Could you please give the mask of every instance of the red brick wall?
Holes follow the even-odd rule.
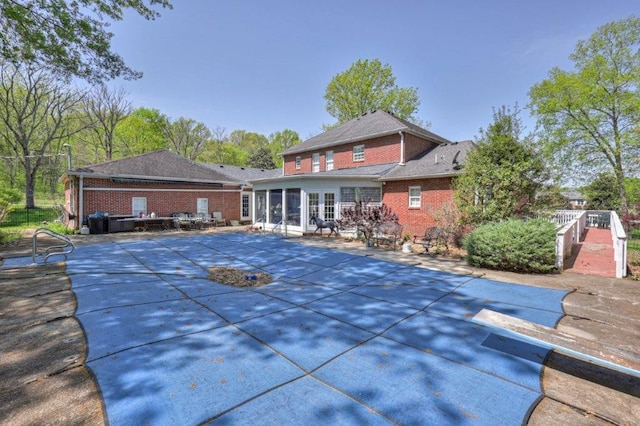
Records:
[[[391,208],[399,217],[399,222],[404,226],[403,233],[409,232],[411,236],[416,235],[423,235],[426,228],[435,225],[433,214],[440,209],[443,204],[453,200],[453,190],[451,187],[451,178],[439,178],[435,179],[412,180],[406,181],[387,181],[383,188],[383,202]],[[410,186],[421,186],[421,208],[409,208],[409,198],[408,191]]]
[[[320,171],[325,171],[326,164],[325,153],[330,150],[334,150],[334,169],[339,169],[366,166],[400,161],[400,134],[394,134],[378,138],[328,148],[324,148],[303,153],[284,156],[285,164],[284,171],[285,175],[308,173],[312,173],[312,153],[320,153]],[[353,162],[353,147],[358,145],[365,145],[365,161]],[[295,169],[295,157],[301,155],[301,169]]]
[[[410,134],[405,134],[405,161],[409,160],[424,152],[430,148],[436,146],[436,144],[425,140]]]
[[[395,162],[400,162],[400,134],[393,134],[382,137],[343,145],[335,147],[325,148],[292,155],[288,155],[284,157],[285,164],[284,171],[285,175],[292,175],[312,172],[312,153],[320,153],[320,171],[325,171],[326,164],[325,153],[330,150],[334,150],[334,169],[348,168]],[[431,142],[409,134],[405,134],[405,162],[436,145]],[[365,145],[365,161],[353,162],[353,147],[358,145]],[[301,156],[301,169],[295,169],[295,160],[296,156]]]
[[[175,212],[197,212],[197,198],[208,198],[208,213],[220,211],[225,219],[240,220],[240,192],[238,186],[226,186],[222,188],[214,188],[206,186],[173,184],[114,183],[107,179],[96,179],[84,178],[84,208],[83,215],[86,216],[97,211],[113,214],[132,214],[132,197],[147,197],[147,213],[155,212],[158,216],[168,216]],[[91,188],[101,188],[96,190]]]

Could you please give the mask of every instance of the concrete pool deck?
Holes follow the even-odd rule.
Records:
[[[153,424],[240,423],[431,423],[534,423],[555,411],[553,418],[566,420],[580,406],[549,393],[540,378],[546,351],[498,337],[468,319],[483,306],[551,326],[563,316],[561,301],[571,288],[552,289],[510,284],[468,273],[464,275],[387,261],[380,250],[364,252],[358,247],[348,250],[330,250],[327,246],[340,245],[323,238],[285,240],[270,236],[216,233],[148,240],[113,242],[80,247],[68,259],[66,271],[78,303],[73,317],[81,323],[88,339],[88,353],[80,362],[94,373],[103,397],[106,418],[112,424],[148,422]],[[255,289],[230,288],[206,280],[208,267],[216,265],[231,265],[250,270],[267,270],[276,279],[271,285]],[[620,423],[638,416],[636,382],[606,386],[606,380],[596,385],[617,392],[618,408],[630,404]],[[547,361],[559,365],[558,374],[569,374],[570,361],[551,357]],[[618,418],[600,407],[590,419]],[[562,392],[562,384],[573,378],[559,377],[556,392]]]

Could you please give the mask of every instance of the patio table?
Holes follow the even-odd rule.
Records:
[[[174,218],[172,217],[144,217],[142,218],[138,217],[130,218],[118,219],[118,222],[134,222],[135,226],[143,228],[144,231],[147,231],[151,229],[157,229],[166,230],[170,228],[173,222]]]

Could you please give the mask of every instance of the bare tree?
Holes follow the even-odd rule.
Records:
[[[167,125],[165,129],[165,133],[176,153],[177,153],[191,160],[195,160],[198,156],[204,152],[206,144],[211,138],[211,132],[203,123],[199,123],[192,119],[187,119],[182,117],[177,120]]]
[[[0,139],[18,159],[24,170],[25,178],[26,207],[31,208],[35,206],[34,198],[35,178],[51,145],[55,142],[65,139],[81,130],[77,122],[72,123],[74,117],[84,96],[84,92],[70,89],[54,76],[42,70],[28,67],[24,69],[8,65],[0,67]]]
[[[223,163],[224,159],[224,155],[223,144],[228,141],[228,136],[227,131],[225,127],[217,126],[212,132],[212,140],[214,143],[215,153],[212,157],[214,158],[216,163]]]
[[[94,87],[83,103],[83,108],[88,121],[91,125],[89,133],[91,136],[91,141],[86,141],[93,144],[98,148],[103,150],[107,161],[113,159],[113,155],[116,147],[115,134],[115,130],[118,123],[128,116],[132,111],[132,104],[126,99],[127,94],[123,87],[112,91],[104,85],[99,85]]]

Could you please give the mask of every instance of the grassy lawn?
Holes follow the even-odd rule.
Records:
[[[59,208],[53,207],[41,207],[28,209],[22,206],[20,207],[13,207],[12,211],[7,216],[5,220],[0,225],[3,230],[6,228],[21,228],[27,226],[38,226],[45,222],[54,222],[59,218],[60,214]]]
[[[14,207],[14,209],[9,213],[4,222],[0,223],[0,247],[13,243],[21,239],[26,229],[45,227],[59,233],[71,233],[72,231],[66,229],[64,225],[56,222],[60,215],[60,208],[52,207],[46,207],[27,209],[24,207]]]

